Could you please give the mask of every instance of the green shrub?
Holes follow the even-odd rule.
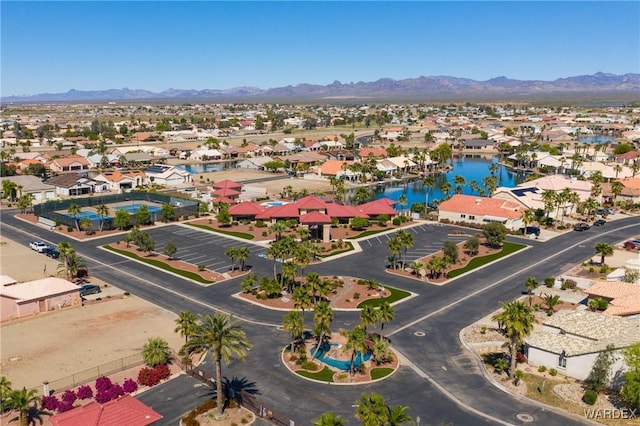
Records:
[[[556,376],[558,373],[556,369],[555,368],[551,368],[549,371],[549,374],[552,376]]]
[[[564,284],[566,284],[567,288],[573,290],[575,290],[577,287],[577,283],[576,281],[571,279],[566,279],[568,280],[565,280]]]
[[[542,372],[541,373],[546,371],[547,370],[546,366],[542,365],[538,367],[538,372]]]
[[[73,232],[74,228],[71,226],[67,226],[67,232]]]
[[[393,218],[392,223],[395,226],[397,226],[401,225],[402,222],[400,216],[399,218],[398,216]]]
[[[255,224],[256,227],[259,228],[263,228],[267,226],[264,222],[263,220],[257,220]]]
[[[125,296],[129,296],[130,294],[131,293],[127,291],[125,292],[124,293]]]
[[[353,297],[356,301],[357,300],[360,298],[360,293],[356,292],[357,293],[354,293]]]
[[[544,283],[546,287],[551,288],[552,288],[555,282],[555,278],[551,277],[548,277],[544,279]]]
[[[589,405],[594,405],[597,400],[598,396],[598,395],[594,390],[590,389],[587,389],[583,395],[582,400],[582,401]]]
[[[201,264],[199,264],[198,267],[198,271],[204,271],[206,267],[205,265]]]
[[[262,234],[263,238],[264,237],[268,236],[268,232],[267,231],[263,231]]]

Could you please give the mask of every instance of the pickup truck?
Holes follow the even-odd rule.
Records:
[[[38,252],[39,253],[44,253],[49,247],[48,245],[43,242],[39,241],[29,242],[29,247],[33,250]]]

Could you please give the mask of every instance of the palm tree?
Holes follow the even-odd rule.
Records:
[[[455,186],[456,184],[455,190],[456,194],[461,194],[463,190],[462,186],[466,184],[466,179],[461,175],[455,175],[453,179]]]
[[[185,344],[188,342],[189,338],[193,333],[196,327],[197,323],[197,318],[192,312],[188,311],[182,311],[175,320],[176,326],[174,332],[178,333],[185,338]]]
[[[529,335],[533,329],[533,325],[535,321],[535,317],[530,307],[518,300],[510,302],[501,302],[502,312],[493,316],[492,320],[497,321],[509,340],[508,344],[510,351],[510,363],[509,378],[513,379],[515,374],[516,366],[516,358],[517,352],[525,337]]]
[[[313,301],[312,297],[305,288],[301,287],[295,287],[292,295],[292,299],[294,303],[294,307],[301,310],[303,319],[304,324],[304,314],[306,310],[310,309],[313,305]]]
[[[523,212],[522,219],[523,224],[525,229],[524,234],[526,237],[527,233],[527,229],[529,224],[533,223],[533,222],[535,218],[535,214],[533,210],[529,209],[528,209]]]
[[[545,304],[547,307],[547,315],[551,316],[553,314],[555,306],[561,303],[561,301],[559,295],[549,295],[545,294],[543,294],[543,300]]]
[[[84,260],[76,254],[75,250],[66,255],[66,268],[64,263],[59,265],[59,269],[64,267],[67,280],[70,280],[77,277],[80,270],[86,267]]]
[[[392,255],[393,267],[393,269],[397,269],[397,265],[396,258],[397,260],[397,255],[401,253],[402,248],[402,244],[400,240],[397,236],[391,237],[388,241],[388,243],[389,249]]]
[[[91,229],[92,225],[92,220],[87,217],[82,217],[79,223],[80,229],[84,231],[88,234]]]
[[[401,210],[404,210],[404,208],[407,204],[408,203],[407,198],[405,195],[406,194],[401,194],[398,199],[398,204],[400,204],[401,208]]]
[[[528,292],[528,298],[529,306],[531,306],[532,295],[533,291],[534,290],[538,287],[539,283],[537,279],[533,276],[530,277],[529,276],[525,282],[525,286]]]
[[[104,218],[109,215],[109,208],[104,204],[102,204],[96,208],[97,214],[100,215],[100,232],[104,231],[103,230],[104,222]]]
[[[185,344],[183,348],[185,353],[189,354],[197,352],[203,352],[210,351],[212,359],[215,363],[216,379],[216,392],[217,412],[220,417],[223,412],[222,369],[222,361],[228,363],[232,357],[236,357],[242,360],[246,358],[247,353],[252,346],[248,341],[246,334],[242,329],[241,324],[234,320],[234,318],[226,314],[216,313],[217,314],[203,316],[189,342]]]
[[[422,271],[424,267],[423,263],[420,261],[413,261],[409,266],[411,270],[413,275],[415,275],[420,278],[422,274]]]
[[[386,403],[381,395],[374,393],[366,394],[361,395],[361,399],[355,402],[356,408],[355,417],[361,420],[363,425],[372,426],[385,426],[388,420]]]
[[[311,358],[315,358],[316,354],[323,342],[326,335],[331,334],[330,326],[334,316],[333,310],[327,301],[323,300],[316,305],[314,316],[314,333],[317,338],[317,344],[314,352]]]
[[[372,355],[375,360],[376,365],[380,365],[387,357],[389,353],[389,343],[386,339],[382,338],[375,339],[371,348]]]
[[[67,263],[68,258],[71,254],[75,252],[75,249],[72,247],[70,242],[66,241],[63,241],[58,244],[57,249],[59,252],[62,259],[65,271],[66,274],[67,272],[67,267],[68,261]]]
[[[350,330],[341,329],[340,334],[347,339],[345,345],[346,350],[351,350],[350,363],[350,374],[353,375],[355,368],[355,360],[358,352],[360,352],[362,357],[367,350],[366,337],[366,332],[362,327],[358,325],[354,329]]]
[[[327,412],[323,414],[318,418],[311,423],[315,426],[346,426],[347,421],[338,415],[337,415],[332,412]]]
[[[82,213],[81,209],[79,205],[75,203],[71,203],[68,208],[68,214],[73,215],[76,228],[76,229],[79,233],[80,230],[78,221],[77,216]]]
[[[283,328],[291,333],[291,340],[290,351],[292,354],[295,353],[295,344],[296,340],[300,338],[304,330],[304,321],[303,314],[297,311],[289,311],[285,316],[283,322]]]
[[[542,202],[543,200],[545,206],[545,210],[547,214],[547,217],[549,217],[550,212],[553,211],[557,203],[557,195],[555,191],[553,190],[545,190],[542,195]]]
[[[387,406],[387,421],[386,426],[400,426],[404,424],[408,424],[412,425],[415,424],[413,419],[407,414],[408,406],[397,405],[393,407]]]
[[[20,390],[14,390],[9,393],[8,398],[8,406],[19,412],[18,420],[20,426],[27,426],[29,423],[29,414],[32,408],[35,407],[39,398],[35,390],[28,390],[24,387]]]
[[[616,201],[617,197],[621,194],[624,189],[624,185],[619,181],[617,180],[612,182],[611,183],[611,191],[614,195],[614,202]]]
[[[604,242],[599,242],[595,244],[595,253],[601,256],[601,265],[605,265],[605,257],[612,256],[614,252],[614,246],[611,244]]]
[[[413,234],[406,230],[402,229],[397,232],[395,236],[399,239],[401,246],[403,250],[402,263],[402,268],[405,269],[405,261],[407,250],[414,245],[414,238]]]
[[[395,316],[395,310],[391,305],[389,301],[385,300],[379,306],[377,313],[378,320],[381,325],[381,331],[384,332],[384,326],[393,320]]]
[[[269,228],[269,232],[275,234],[276,238],[276,240],[280,240],[282,238],[282,234],[287,231],[288,227],[286,221],[280,220],[272,224]]]
[[[171,350],[167,342],[163,339],[159,337],[151,337],[143,346],[142,356],[147,366],[154,367],[161,364],[166,364],[169,360],[171,356]]]
[[[360,315],[360,326],[363,327],[364,332],[366,333],[367,326],[376,326],[378,319],[378,315],[376,309],[371,305],[365,305],[361,308]]]
[[[226,249],[225,254],[226,256],[230,258],[231,262],[231,270],[235,272],[235,261],[237,257],[237,248],[232,246],[231,246]]]

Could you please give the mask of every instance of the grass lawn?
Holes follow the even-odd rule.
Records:
[[[107,245],[104,246],[105,250],[106,249],[133,259],[137,261],[145,263],[162,269],[185,277],[204,284],[210,284],[214,282],[207,280],[195,273],[175,268],[162,261],[159,260],[142,257],[130,252],[117,249]]]
[[[398,289],[392,287],[384,286],[385,289],[389,290],[391,294],[384,298],[369,299],[358,304],[357,308],[361,308],[366,305],[370,305],[374,307],[378,307],[384,301],[391,303],[393,303],[404,298],[409,297],[411,293]]]
[[[485,256],[473,258],[465,267],[453,270],[448,272],[448,278],[452,278],[480,267],[491,262],[516,252],[526,247],[526,245],[504,241],[502,251]]]
[[[387,376],[393,372],[394,370],[391,368],[373,368],[371,371],[371,379],[374,380],[380,379]]]
[[[231,231],[227,231],[205,225],[191,223],[185,222],[186,225],[191,226],[210,231],[222,234],[236,237],[244,239],[250,240],[254,239],[254,236],[250,234],[242,232]]]
[[[303,370],[299,370],[295,372],[304,377],[315,380],[326,382],[333,382],[334,371],[329,368],[325,366],[321,371],[317,372],[310,372]]]

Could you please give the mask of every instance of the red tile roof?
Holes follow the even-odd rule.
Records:
[[[318,211],[313,211],[303,215],[299,219],[301,224],[308,224],[321,223],[326,224],[331,223],[332,219],[327,215]]]
[[[260,219],[285,218],[285,219],[292,218],[298,218],[299,214],[298,206],[294,203],[278,206],[272,206],[267,208],[260,214],[256,216],[256,219]]]
[[[297,205],[298,209],[325,209],[327,204],[324,200],[317,196],[313,195],[309,195],[304,197],[297,200],[295,204]]]
[[[240,191],[226,187],[215,190],[215,191],[212,192],[212,195],[219,196],[225,196],[227,197],[232,196],[236,196],[240,194]]]
[[[229,213],[233,216],[252,216],[257,215],[263,212],[265,208],[257,203],[253,202],[242,202],[229,207]]]
[[[516,219],[520,217],[526,209],[519,204],[501,199],[488,198],[459,194],[453,195],[449,200],[444,201],[439,204],[439,210],[456,212],[477,215],[491,216],[509,219]]]
[[[222,181],[215,183],[213,183],[211,187],[219,189],[224,188],[230,188],[234,189],[243,187],[242,186],[242,184],[229,180],[222,180]]]
[[[130,395],[126,395],[114,400],[110,401],[104,404],[100,404],[93,402],[66,412],[52,416],[49,420],[53,426],[145,426],[154,423],[164,417]]]
[[[342,205],[334,203],[327,203],[327,208],[326,212],[330,217],[345,218],[359,217],[368,218],[369,216],[356,208],[352,206]]]
[[[371,154],[375,157],[379,157],[386,158],[388,155],[387,151],[383,148],[370,147],[366,147],[362,149],[361,149],[358,154],[359,156],[365,158],[369,156],[369,154]]]
[[[386,198],[382,198],[377,200],[376,200],[357,206],[358,210],[370,216],[376,216],[386,214],[393,216],[397,213],[391,206],[396,203]]]

